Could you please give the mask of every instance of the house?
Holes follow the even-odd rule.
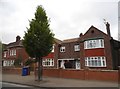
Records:
[[[118,66],[120,66],[120,42],[115,40],[111,37],[110,30],[110,26],[108,22],[106,25],[107,33],[108,34],[106,34],[95,27],[93,26],[91,26],[88,30],[83,36],[82,32],[78,38],[64,40],[56,46],[57,46],[55,50],[55,55],[58,57],[54,58],[58,60],[57,62],[58,66],[56,67],[66,69],[66,68],[73,69],[118,69]],[[67,66],[65,65],[68,64]]]
[[[80,33],[79,37],[70,39],[67,39],[62,41],[58,39],[54,38],[54,40],[53,49],[51,53],[44,57],[43,58],[42,64],[44,68],[54,68],[73,69],[108,69],[106,70],[118,69],[118,66],[120,66],[120,42],[112,38],[110,32],[110,25],[107,21],[106,26],[107,34],[103,32],[97,28],[93,26],[92,26],[87,30],[85,34]],[[20,40],[20,36],[17,36],[15,42],[12,42],[6,45],[6,49],[3,52],[3,66],[13,66],[15,60],[19,58],[20,58],[24,61],[22,61],[23,65],[28,58],[29,60],[29,56],[25,50],[24,46],[23,48],[22,40]]]
[[[15,42],[12,42],[8,44],[6,44],[6,47],[3,51],[2,60],[3,66],[13,66],[15,61],[15,60],[19,59],[23,60],[22,61],[23,64],[29,57],[25,50],[25,48],[23,46],[22,41],[19,35],[18,37],[17,35],[16,40]]]
[[[69,62],[70,63],[72,64],[71,68],[78,69],[80,69],[80,65],[79,67],[80,63],[80,45],[79,38],[73,38],[75,39],[64,40],[59,44],[55,46],[57,46],[55,50],[55,54],[57,57],[58,62],[58,66],[56,67],[61,68],[59,67],[64,68],[64,63],[67,63],[67,61],[70,66]]]
[[[51,54],[50,52],[47,56],[43,57],[42,62],[43,67],[46,68],[57,68],[57,57],[56,59],[57,55],[55,54],[56,46],[57,45],[62,42],[61,41],[61,40],[54,38],[53,51],[52,49]],[[38,63],[37,63],[33,66],[37,67],[38,65]]]
[[[22,67],[24,65],[26,61],[30,58],[25,49],[22,43],[22,41],[19,35],[18,37],[17,35],[16,40],[15,42],[12,42],[8,44],[4,44],[5,46],[5,47],[2,54],[2,66],[5,66],[3,67],[8,66],[14,66],[14,64],[15,60],[20,59],[22,60],[21,65]],[[56,61],[54,59],[54,47],[57,42],[59,42],[59,40],[57,39],[55,39],[55,44],[53,44],[53,48],[52,52],[47,55],[48,56],[43,57],[43,67],[47,68],[50,67],[48,68],[53,68],[57,66],[55,63]]]

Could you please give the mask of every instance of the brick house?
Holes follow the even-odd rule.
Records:
[[[45,57],[43,57],[43,67],[46,68],[60,68],[67,69],[65,68],[74,69],[118,69],[118,66],[120,66],[120,42],[112,38],[110,32],[110,26],[108,22],[106,25],[107,33],[107,34],[101,31],[97,28],[93,26],[90,27],[85,34],[80,33],[79,37],[70,39],[67,39],[62,41],[55,38],[54,41],[53,48],[52,52]],[[19,58],[20,56],[23,60],[23,64],[29,57],[25,50],[25,49],[22,44],[22,41],[18,35],[16,38],[16,42],[13,42],[6,45],[6,49],[4,50],[2,58],[3,60],[3,66],[13,66],[14,62],[14,60]]]
[[[15,42],[8,43],[10,44],[5,44],[6,47],[5,48],[3,51],[2,56],[2,66],[14,66],[14,63],[16,59],[21,58],[22,60],[22,64],[23,66],[25,62],[30,58],[26,51],[25,50],[24,45],[23,47],[22,41],[19,35],[18,37],[17,35],[16,40]],[[54,60],[54,48],[55,44],[56,44],[58,44],[56,43],[60,41],[57,39],[55,39],[55,43],[54,45],[53,43],[53,48],[52,52],[47,55],[48,56],[43,57],[43,65],[45,68],[49,67],[50,68],[54,68],[58,65],[56,65],[56,60]]]
[[[42,62],[43,67],[46,68],[57,68],[57,58],[56,57],[58,56],[55,55],[56,45],[57,45],[62,42],[58,39],[54,38],[53,51],[52,49],[51,54],[50,52],[47,56],[43,57]],[[36,63],[35,66],[36,67],[39,65]]]
[[[79,68],[80,66],[79,67],[80,63],[79,65],[80,61],[80,51],[79,38],[75,38],[73,39],[65,40],[60,43],[61,44],[55,45],[57,46],[55,50],[56,50],[55,53],[55,55],[58,57],[56,57],[58,61],[57,65],[58,64],[57,68],[58,67],[63,67],[64,69],[64,63],[68,62],[69,60],[71,64],[72,63],[73,64],[73,68],[77,69],[81,69]]]
[[[2,57],[3,66],[13,66],[14,65],[14,61],[19,58],[21,58],[23,62],[24,63],[29,57],[24,48],[22,44],[22,41],[19,35],[18,37],[17,35],[16,40],[15,42],[12,42],[8,44],[6,44],[6,49],[4,49]]]
[[[61,68],[61,66],[64,70],[65,68],[80,69],[113,69],[118,69],[118,66],[120,66],[120,42],[117,41],[112,38],[110,34],[110,26],[108,22],[106,25],[107,30],[107,34],[106,34],[95,27],[93,26],[91,26],[88,30],[83,36],[82,32],[78,38],[64,40],[56,46],[57,46],[55,50],[55,55],[58,56],[54,58],[58,60],[57,62],[58,66],[56,67]],[[67,67],[65,65],[67,62],[68,66]]]

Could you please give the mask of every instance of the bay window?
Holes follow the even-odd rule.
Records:
[[[6,57],[7,56],[7,52],[4,52],[4,57]]]
[[[102,39],[97,39],[95,40],[88,40],[84,42],[84,49],[88,49],[99,48],[104,48],[104,40]]]
[[[106,67],[106,61],[105,57],[85,57],[85,66],[92,67]]]

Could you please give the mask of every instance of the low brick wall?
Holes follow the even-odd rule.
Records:
[[[59,70],[60,72],[59,77],[62,78],[67,78],[80,79],[84,80],[85,79],[84,76],[85,78],[84,74],[84,70],[64,70],[63,69]]]
[[[63,69],[44,69],[43,72],[43,76],[51,77],[64,78],[78,79],[85,80],[94,80],[105,81],[109,81],[118,82],[118,80],[120,77],[120,75],[117,73],[120,73],[116,70],[77,70]],[[22,72],[22,68],[3,68],[2,71],[3,73],[16,74],[20,74],[21,76]]]
[[[10,67],[6,67],[2,68],[2,73],[5,74],[3,73],[15,74],[22,74],[22,68],[13,68],[15,67],[9,68]]]
[[[94,80],[105,81],[109,81],[118,82],[118,77],[119,79],[118,75],[118,71],[116,70],[70,70],[56,69],[44,69],[43,72],[43,76],[53,77],[66,78],[78,79],[85,80]]]
[[[51,70],[47,69],[44,69],[43,72],[43,76],[55,77],[59,77],[60,72],[59,71],[58,69],[49,69]]]
[[[107,81],[111,81],[118,82],[118,71],[108,70],[110,71],[106,70],[100,70],[102,71],[96,70],[88,70],[90,71],[85,71],[85,79],[88,80],[96,80]]]

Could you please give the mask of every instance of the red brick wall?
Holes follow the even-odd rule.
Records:
[[[20,57],[24,60],[22,61],[25,62],[29,57],[29,56],[25,50],[25,48],[23,47],[17,47],[16,50],[16,59]]]
[[[44,69],[43,72],[43,76],[53,77],[66,78],[78,79],[85,80],[92,80],[105,81],[109,81],[118,82],[118,71],[116,71],[108,70],[110,71],[106,70],[108,71],[93,70],[70,70],[56,69]]]
[[[111,70],[107,71],[109,70],[101,70],[103,71],[99,70],[70,70],[56,69],[44,69],[43,72],[43,76],[51,77],[66,78],[74,79],[89,80],[94,80],[103,81],[107,81],[118,82],[119,75],[117,70],[115,71]],[[20,74],[21,76],[22,72],[22,68],[9,68],[7,67],[2,69],[3,75],[4,73],[15,74]]]
[[[22,68],[12,68],[4,67],[3,69],[2,67],[2,71],[3,75],[4,73],[15,74],[22,74]]]
[[[105,53],[103,52],[105,52],[103,48],[98,48],[96,49],[86,49],[85,51],[85,55],[86,57],[97,56],[105,56]]]
[[[87,80],[95,80],[108,81],[113,81],[118,82],[118,71],[98,71],[93,70],[89,71],[85,71],[85,75],[86,73],[85,78]]]
[[[57,69],[51,69],[49,70],[51,71],[47,71],[50,69],[44,69],[43,72],[44,77],[45,76],[54,77],[59,77],[59,70]]]
[[[60,77],[63,78],[69,78],[76,79],[80,79],[84,80],[84,71],[82,69],[81,71],[77,70],[65,70],[61,69],[60,72]]]
[[[80,58],[80,52],[78,51],[74,51],[74,45],[79,44],[79,42],[75,41],[77,42],[64,43],[61,44],[58,48],[59,48],[58,51],[58,59],[71,58]],[[61,46],[65,46],[65,52],[60,52],[60,50],[59,50]],[[56,55],[57,55],[57,54],[56,53]]]

